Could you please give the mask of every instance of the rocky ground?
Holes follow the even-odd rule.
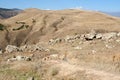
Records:
[[[0,49],[0,80],[120,80],[120,52],[120,32],[103,32],[105,33],[98,32],[94,31],[96,30],[92,30],[88,33],[84,34],[78,34],[68,35],[61,38],[60,37],[51,39],[49,41],[45,42],[39,42],[35,44],[29,45],[25,45],[18,47],[14,45],[8,45],[5,49],[5,50]]]
[[[115,17],[111,16],[95,11],[77,10],[79,9],[57,10],[59,11],[53,10],[46,10],[32,9],[28,9],[23,11],[19,14],[13,17],[4,20],[0,20],[0,80],[120,80],[120,24],[120,18]]]

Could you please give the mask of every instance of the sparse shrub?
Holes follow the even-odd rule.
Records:
[[[25,28],[26,29],[30,26],[28,25],[23,25],[15,29],[13,29],[13,31],[20,30]]]
[[[32,19],[32,23],[35,23],[37,21],[34,19]]]
[[[56,76],[59,72],[60,69],[57,67],[52,67],[49,72],[48,75],[51,77]]]
[[[5,26],[1,24],[0,25],[0,29],[2,32],[5,28]]]
[[[27,23],[23,22],[16,22],[16,24],[23,24],[23,25]]]

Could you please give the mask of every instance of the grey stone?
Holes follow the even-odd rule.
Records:
[[[31,61],[31,57],[23,56],[18,55],[18,56],[8,59],[8,62],[13,61]]]
[[[25,51],[27,49],[27,45],[23,45],[25,46],[20,46],[19,50],[20,48],[20,51]]]
[[[120,37],[120,32],[119,33],[118,31],[117,36]]]
[[[19,48],[15,46],[11,45],[9,45],[5,48],[6,52],[10,53],[19,51]]]
[[[96,36],[96,32],[93,30],[91,30],[91,32],[85,35],[85,39],[88,40],[93,40]]]
[[[110,39],[115,38],[117,37],[117,33],[115,32],[110,32],[112,33],[107,33],[103,34],[102,39],[105,40],[106,40]]]
[[[96,39],[101,39],[103,35],[99,33],[97,34],[96,35]]]

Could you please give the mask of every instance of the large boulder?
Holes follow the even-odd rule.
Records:
[[[88,40],[93,40],[96,36],[96,32],[93,30],[91,30],[91,32],[85,35],[85,39]]]
[[[10,53],[19,51],[19,48],[15,46],[11,45],[9,45],[5,48],[6,52]]]

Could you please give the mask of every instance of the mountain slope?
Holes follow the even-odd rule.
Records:
[[[108,12],[100,11],[102,12],[109,15],[117,17],[120,17],[120,12]]]
[[[16,15],[22,11],[23,10],[17,9],[12,9],[0,8],[0,19],[4,19],[9,18]]]
[[[102,13],[92,11],[78,10],[71,9],[67,10],[60,10],[56,11],[48,10],[30,9],[27,9],[18,15],[8,19],[5,20],[1,23],[4,24],[6,27],[7,25],[7,31],[3,31],[2,33],[4,34],[4,38],[7,38],[4,40],[3,38],[2,42],[0,39],[0,43],[4,43],[4,47],[7,44],[13,44],[19,46],[23,44],[31,44],[36,43],[40,41],[47,41],[52,38],[61,37],[65,36],[69,34],[85,33],[90,31],[93,29],[100,31],[120,31],[120,18],[116,18]],[[5,41],[7,42],[4,42]]]

